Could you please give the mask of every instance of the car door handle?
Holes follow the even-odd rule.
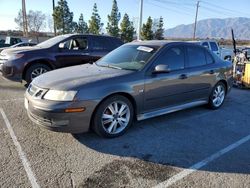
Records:
[[[179,79],[187,79],[187,75],[185,74],[181,74],[179,77]]]
[[[215,73],[214,70],[210,70],[209,73],[210,74],[214,74]]]

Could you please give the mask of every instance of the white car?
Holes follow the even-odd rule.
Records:
[[[191,41],[189,42],[196,43],[205,47],[209,49],[217,55],[222,59],[224,60],[228,60],[231,61],[234,55],[233,50],[234,49],[229,49],[220,47],[216,41],[214,40],[203,40],[199,41]]]

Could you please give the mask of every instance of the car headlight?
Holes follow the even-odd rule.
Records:
[[[74,98],[77,92],[78,91],[65,91],[53,90],[49,90],[44,96],[43,98],[48,100],[59,101],[73,101]]]

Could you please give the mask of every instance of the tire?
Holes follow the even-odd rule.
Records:
[[[131,126],[133,122],[134,112],[133,106],[129,99],[123,96],[119,95],[115,95],[110,97],[105,100],[98,106],[96,111],[93,117],[92,125],[93,129],[99,136],[108,138],[112,138],[120,136],[125,133],[127,129]]]
[[[48,66],[43,64],[33,64],[35,65],[31,65],[27,70],[25,76],[25,80],[27,83],[27,84],[31,83],[32,80],[36,77],[42,74],[51,70],[52,69]]]
[[[214,87],[210,95],[209,99],[209,103],[208,103],[210,108],[212,109],[216,109],[220,108],[223,104],[226,96],[226,87],[224,83],[222,82],[218,82]]]
[[[232,60],[231,56],[227,56],[223,58],[225,59],[224,60],[228,61],[232,61]]]

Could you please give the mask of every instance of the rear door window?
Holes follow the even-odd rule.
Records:
[[[161,64],[165,64],[168,65],[171,71],[177,70],[184,69],[185,59],[184,51],[183,47],[176,47],[178,46],[169,48],[163,52],[162,53],[158,58],[156,61],[157,65]]]
[[[202,45],[203,46],[209,49],[209,45],[208,42],[203,42]]]
[[[188,63],[187,67],[191,68],[192,67],[197,67],[201,66],[206,65],[206,58],[204,49],[201,47],[194,47],[188,46],[187,49]]]
[[[211,49],[213,52],[218,51],[218,47],[216,43],[214,42],[210,42]]]

